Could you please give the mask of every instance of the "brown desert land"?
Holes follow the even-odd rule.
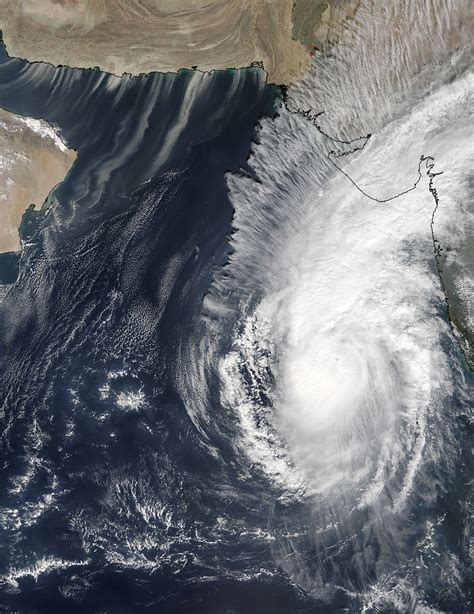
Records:
[[[288,84],[301,77],[311,63],[306,42],[293,39],[293,17],[300,15],[299,4],[305,9],[300,19],[306,21],[308,10],[301,1],[294,4],[292,0],[30,0],[0,0],[0,24],[9,55],[35,61],[43,61],[77,67],[95,67],[119,75],[125,72],[133,74],[156,71],[175,71],[180,68],[195,66],[202,70],[246,67],[255,62],[262,62],[271,83]],[[327,3],[314,0],[315,9],[309,12],[316,27]]]
[[[24,212],[31,203],[38,210],[54,186],[62,181],[76,158],[76,152],[68,149],[46,121],[19,116],[0,109],[0,253],[15,251],[19,251],[21,247],[18,230]]]

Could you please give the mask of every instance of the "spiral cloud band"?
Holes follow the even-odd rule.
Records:
[[[280,564],[302,586],[320,595],[323,586],[333,583],[367,593],[367,602],[409,607],[418,557],[433,537],[434,512],[427,512],[437,493],[447,488],[446,476],[457,455],[456,414],[468,398],[468,388],[447,316],[446,298],[436,257],[445,237],[461,245],[471,213],[467,208],[468,186],[460,179],[469,175],[473,157],[471,126],[473,78],[462,52],[464,30],[454,31],[463,3],[438,3],[431,13],[423,3],[400,6],[423,13],[416,18],[427,29],[387,40],[384,28],[376,31],[385,40],[358,40],[368,54],[340,45],[326,64],[314,66],[314,78],[288,95],[288,109],[282,106],[276,120],[263,120],[249,164],[254,175],[228,175],[228,184],[235,209],[233,250],[223,276],[217,278],[213,294],[206,299],[211,321],[205,354],[210,370],[218,369],[222,403],[232,417],[238,416],[241,449],[255,470],[268,478],[279,494],[269,522],[287,527],[273,553]],[[366,2],[361,10],[390,23],[408,16]],[[303,505],[311,545],[301,538],[301,525],[290,523],[293,505]],[[460,562],[445,552],[436,563],[436,574],[455,573]],[[222,343],[215,315],[234,323],[232,340]],[[356,62],[377,53],[376,74]],[[330,76],[349,67],[355,70],[335,84]],[[368,102],[350,109],[343,101],[360,99],[361,92]],[[436,71],[437,59],[451,58],[449,67]],[[414,517],[427,520],[420,530]],[[342,103],[328,108],[331,97]],[[422,70],[422,61],[433,62]],[[441,40],[440,31],[451,33]]]

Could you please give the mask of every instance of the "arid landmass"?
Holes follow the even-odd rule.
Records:
[[[260,1],[245,0],[113,0],[0,0],[0,24],[8,51],[11,56],[77,67],[90,67],[99,66],[102,70],[120,75],[125,72],[134,74],[156,71],[175,71],[183,67],[197,66],[201,70],[247,67],[254,62],[262,62],[271,82],[287,84],[299,78],[309,66],[310,58],[306,46],[292,37],[293,0]]]
[[[64,178],[76,157],[76,153],[67,148],[48,123],[44,121],[15,115],[0,108],[0,253],[17,251],[21,248],[18,230],[24,210],[32,203],[36,209],[40,208],[52,188]]]
[[[344,26],[345,21],[355,15],[360,4],[360,0],[295,0],[293,8],[293,38],[301,42],[310,54],[313,50],[320,51],[327,49],[328,45],[337,42]]]
[[[157,71],[175,71],[180,68],[196,66],[202,70],[245,67],[261,61],[272,83],[290,84],[303,77],[309,67],[312,54],[336,41],[346,19],[354,15],[359,5],[358,0],[157,0],[5,0],[0,0],[0,23],[9,54],[13,57],[78,67],[96,67],[118,75]]]

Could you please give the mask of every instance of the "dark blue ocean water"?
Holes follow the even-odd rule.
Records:
[[[264,84],[264,73],[258,68],[200,73],[193,71],[118,78],[98,71],[60,68],[8,58],[3,47],[0,52],[0,106],[14,112],[45,119],[55,126],[68,146],[78,151],[77,160],[64,182],[53,191],[43,212],[26,211],[21,230],[24,245],[18,280],[1,305],[0,322],[2,431],[0,505],[0,609],[5,611],[66,612],[212,612],[268,613],[361,611],[356,591],[363,591],[376,575],[377,545],[371,551],[374,573],[362,582],[350,569],[342,572],[329,553],[312,545],[306,547],[299,585],[308,585],[303,571],[315,560],[334,587],[329,601],[304,591],[275,563],[273,548],[288,527],[300,530],[299,547],[314,528],[301,509],[281,506],[272,487],[248,466],[233,448],[233,427],[220,406],[216,381],[208,381],[212,401],[208,408],[219,428],[203,434],[196,425],[176,383],[192,358],[181,353],[187,339],[198,331],[203,301],[215,275],[226,261],[233,212],[225,183],[226,172],[253,174],[246,162],[260,118],[277,114],[280,89]],[[463,483],[459,480],[448,497],[442,492],[437,506],[453,516],[447,538],[460,553],[463,525],[459,512]],[[461,605],[434,595],[432,600],[453,611]],[[351,592],[336,588],[353,576]],[[280,548],[290,548],[282,537]]]
[[[21,229],[24,249],[19,280],[2,305],[1,324],[3,433],[1,502],[2,506],[0,572],[5,577],[13,568],[14,582],[2,582],[0,601],[4,608],[53,612],[92,611],[129,612],[149,606],[149,611],[263,611],[269,606],[280,612],[296,609],[306,601],[279,573],[246,580],[242,575],[256,566],[271,569],[270,550],[255,539],[241,537],[235,526],[219,544],[211,533],[218,515],[245,519],[250,513],[262,527],[266,522],[244,491],[236,497],[233,472],[210,455],[192,424],[173,385],[178,364],[175,349],[197,316],[214,271],[226,260],[232,212],[225,184],[225,172],[247,172],[246,161],[260,116],[274,114],[278,89],[264,84],[264,74],[257,68],[200,75],[195,99],[185,100],[192,71],[120,79],[91,70],[75,70],[9,59],[2,48],[0,60],[0,105],[17,113],[43,118],[56,126],[68,146],[78,150],[78,160],[64,182],[54,192],[48,213],[26,212]],[[129,393],[143,400],[136,409],[116,402]],[[44,564],[49,568],[35,577],[33,568]],[[170,145],[166,140],[176,125],[176,134]]]

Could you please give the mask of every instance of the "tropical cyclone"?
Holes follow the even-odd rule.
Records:
[[[133,74],[156,71],[175,71],[183,67],[197,66],[202,70],[246,67],[255,62],[262,62],[271,82],[287,84],[299,78],[309,66],[310,58],[307,47],[292,38],[293,1],[289,0],[267,1],[237,0],[117,0],[110,2],[104,0],[0,0],[0,21],[9,55],[24,58],[30,61],[43,61],[77,67],[98,67],[102,70],[119,75],[125,72]]]
[[[18,229],[23,214],[28,205],[33,204],[40,208],[52,188],[64,178],[76,158],[76,153],[68,149],[46,121],[16,115],[0,108],[0,253],[19,251],[21,247]]]

